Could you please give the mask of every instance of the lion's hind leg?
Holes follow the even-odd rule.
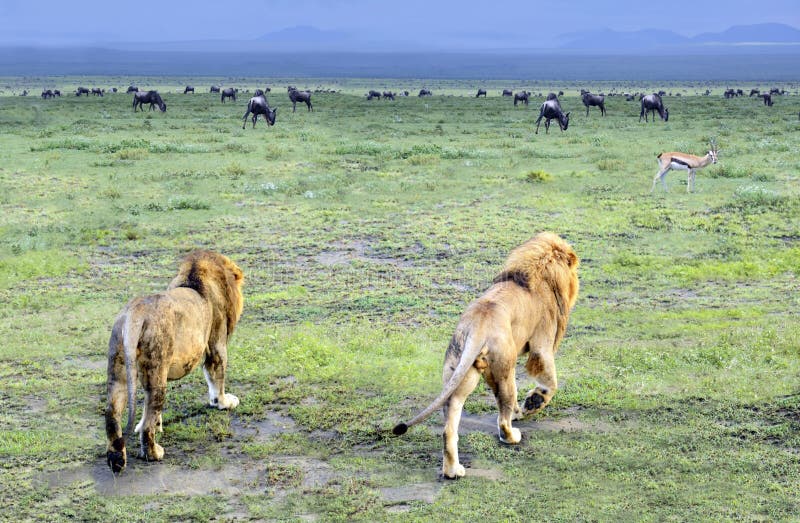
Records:
[[[105,414],[106,422],[106,429],[108,442],[107,451],[107,462],[113,473],[120,473],[125,467],[127,463],[127,457],[125,443],[125,439],[122,432],[121,421],[121,415],[125,408],[127,401],[126,381],[116,381],[109,383],[108,390],[108,403]]]
[[[534,414],[542,410],[551,400],[557,389],[557,377],[553,354],[547,350],[543,350],[538,352],[531,352],[526,363],[526,368],[528,372],[537,382],[537,386],[529,391],[524,402],[524,415],[529,415]]]
[[[460,385],[443,406],[445,425],[443,435],[444,444],[442,474],[444,478],[454,479],[465,476],[465,468],[459,463],[458,446],[458,429],[464,404],[469,394],[474,390],[478,383],[481,375],[479,371],[473,367],[468,372]],[[445,375],[445,383],[450,379]]]
[[[227,348],[223,345],[216,348],[206,359],[203,366],[203,371],[209,390],[209,405],[217,408],[221,410],[232,409],[238,406],[239,398],[232,394],[226,394],[224,390],[227,361]]]
[[[141,450],[139,457],[146,460],[159,461],[163,459],[164,453],[164,448],[155,442],[155,435],[161,426],[162,412],[165,401],[166,391],[166,383],[162,384],[157,385],[145,386],[145,413],[141,424],[140,431]]]

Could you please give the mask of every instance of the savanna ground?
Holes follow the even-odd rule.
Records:
[[[207,91],[212,79],[108,78],[1,79],[6,91],[0,99],[0,341],[0,519],[56,521],[294,520],[543,521],[797,521],[800,510],[800,324],[797,317],[800,264],[800,97],[778,96],[770,109],[754,98],[722,99],[719,83],[710,97],[697,96],[707,85],[333,80],[227,80],[220,83],[250,88],[272,85],[270,104],[279,108],[276,126],[240,129],[247,95],[225,105]],[[388,431],[426,405],[439,392],[443,353],[461,310],[486,288],[510,249],[542,229],[567,237],[581,257],[581,295],[557,359],[561,388],[543,414],[521,422],[522,444],[507,447],[496,439],[494,400],[482,384],[470,398],[461,430],[461,458],[471,465],[462,481],[441,481],[441,417],[437,415],[398,439]],[[167,449],[163,463],[132,462],[118,479],[105,465],[105,358],[112,319],[131,297],[165,289],[184,253],[198,247],[218,249],[246,271],[245,312],[231,342],[228,387],[242,402],[232,413],[206,408],[206,385],[199,370],[169,387],[160,443]],[[607,118],[593,108],[588,119],[576,93],[580,89],[667,90],[670,122],[638,123],[638,103],[609,97]],[[683,172],[667,175],[669,192],[648,193],[660,150],[705,153],[711,136],[721,146],[720,163],[698,172],[695,193],[687,194]],[[562,105],[573,114],[568,132],[532,133],[540,97],[524,108],[498,96],[502,87],[542,92],[563,89]],[[69,92],[77,85],[124,88],[130,83],[161,90],[168,112],[132,113],[130,94],[77,98]],[[292,111],[283,87],[289,83],[341,91],[313,95],[315,112]],[[435,96],[365,101],[367,88],[417,91],[424,84]],[[66,92],[60,100],[38,98],[42,84]],[[197,86],[196,95],[175,94],[187,82]],[[518,369],[521,397],[531,383]],[[473,98],[478,86],[489,88],[489,99]],[[27,86],[31,97],[9,96]]]

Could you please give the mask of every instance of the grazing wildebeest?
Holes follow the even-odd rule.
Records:
[[[235,100],[236,102],[236,91],[232,88],[226,88],[221,91],[221,102],[224,103],[226,98],[232,98],[234,102]]]
[[[479,88],[476,95],[476,98],[481,96],[485,97],[487,96],[487,92],[485,89],[481,89]]]
[[[418,97],[431,96],[432,96],[432,92],[430,90],[422,88],[419,92]]]
[[[209,93],[219,93],[221,89],[220,88],[219,86],[212,86],[211,85]]]
[[[382,94],[384,100],[390,100],[394,101],[395,99],[395,95],[393,92],[389,91],[384,91]]]
[[[80,96],[84,93],[87,97],[89,95],[90,91],[88,88],[82,87],[78,87],[75,92],[76,96]]]
[[[381,93],[377,91],[373,90],[369,90],[367,97],[367,100],[373,100],[371,99],[376,98],[380,99],[381,97]]]
[[[736,91],[733,89],[728,89],[724,91],[723,96],[727,99],[732,98],[737,96]]]
[[[536,130],[535,134],[538,134],[539,125],[543,117],[546,119],[545,123],[546,133],[548,133],[551,119],[557,119],[562,132],[568,129],[570,112],[564,113],[557,99],[548,99],[541,105],[539,117],[536,121]]]
[[[781,95],[785,94],[785,90],[783,90],[779,88],[774,88],[770,89],[770,95]]]
[[[111,88],[111,90],[113,93],[117,93],[118,91],[119,90],[115,87]]]
[[[759,96],[763,98],[764,105],[772,107],[773,103],[771,95],[772,94],[763,94]]]
[[[758,95],[760,95],[760,90],[758,89],[751,89],[750,93],[749,94],[750,97]]]
[[[512,91],[508,89],[504,89],[502,92],[502,96],[513,96],[513,92]]]
[[[670,116],[668,110],[664,106],[661,98],[658,94],[654,93],[642,97],[641,101],[640,122],[643,117],[647,123],[648,120],[647,115],[648,110],[652,112],[652,120],[655,121],[655,112],[658,111],[660,118],[666,122]]]
[[[605,116],[606,112],[604,105],[605,96],[601,94],[599,95],[594,95],[588,92],[582,94],[582,101],[586,108],[586,114],[588,118],[589,112],[589,106],[597,106],[600,108],[602,116]]]
[[[311,93],[307,91],[300,91],[293,89],[288,91],[289,98],[293,105],[293,112],[296,112],[296,105],[297,101],[306,103],[308,111],[312,111],[313,107],[311,101]]]
[[[49,90],[43,90],[41,94],[41,97],[44,99],[52,98],[54,95],[52,91],[48,89]]]
[[[741,89],[736,89],[736,96],[743,96],[744,94],[743,90]]]
[[[262,91],[262,94],[253,97],[249,100],[246,113],[244,114],[243,121],[243,129],[245,128],[248,115],[252,114],[252,126],[254,129],[258,115],[263,114],[267,121],[269,126],[274,125],[276,117],[277,108],[270,110],[268,103]]]
[[[166,112],[166,105],[157,91],[153,90],[145,92],[135,92],[133,99],[133,108],[135,112],[138,106],[143,112],[143,104],[148,103],[150,104],[150,110],[153,110],[154,105],[158,105],[161,112]]]
[[[529,103],[529,97],[531,93],[527,91],[520,91],[522,92],[515,93],[514,96],[514,106],[517,106],[518,102],[523,102],[526,107]]]
[[[98,96],[103,97],[103,91],[99,88],[92,88],[91,90],[91,94],[95,96]]]
[[[129,94],[133,92],[137,92],[139,91],[138,87],[132,85],[127,88],[126,94]]]
[[[195,93],[195,88],[192,86],[187,85],[184,90],[183,94],[186,94],[190,92],[193,94]]]
[[[53,96],[57,96],[60,97],[61,95],[61,94],[60,90],[53,90]]]

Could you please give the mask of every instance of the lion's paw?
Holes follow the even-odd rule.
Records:
[[[227,394],[227,393],[220,397],[217,403],[217,407],[221,410],[232,409],[239,405],[239,401],[238,397],[232,394]]]
[[[521,433],[519,429],[512,427],[508,438],[504,437],[502,430],[500,433],[499,438],[503,443],[510,444],[518,444],[521,440]]]
[[[152,454],[149,458],[149,459],[157,461],[161,461],[163,459],[164,455],[164,451],[163,447],[158,444],[154,443],[153,447]]]
[[[466,472],[465,467],[459,463],[457,463],[451,467],[443,467],[442,476],[446,479],[457,479],[465,476]]]
[[[543,409],[546,404],[546,400],[543,392],[538,389],[531,390],[524,401],[524,411],[525,415],[533,414]]]

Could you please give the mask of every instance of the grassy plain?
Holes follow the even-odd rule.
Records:
[[[47,100],[0,95],[0,462],[0,519],[108,521],[243,520],[395,521],[796,521],[800,510],[800,335],[798,279],[800,272],[800,97],[778,96],[770,109],[753,98],[723,100],[721,83],[710,97],[696,96],[697,85],[528,84],[534,93],[563,89],[562,105],[573,114],[568,132],[532,133],[539,101],[517,108],[498,89],[525,86],[522,82],[345,80],[292,81],[342,92],[313,94],[315,112],[292,111],[282,86],[291,80],[272,80],[270,103],[279,108],[276,127],[240,128],[246,100],[223,104],[207,91],[209,79],[136,79],[134,84],[160,88],[169,111],[133,114],[130,95]],[[557,360],[561,388],[543,414],[520,423],[522,444],[504,447],[495,436],[493,398],[481,385],[468,403],[459,447],[471,467],[460,482],[439,481],[441,419],[437,416],[398,439],[387,431],[426,405],[439,391],[443,353],[461,310],[486,288],[510,249],[541,229],[566,236],[581,257],[582,292]],[[164,289],[183,254],[200,246],[228,254],[246,273],[245,312],[230,345],[229,390],[243,401],[232,414],[205,408],[205,383],[199,371],[169,387],[161,441],[167,452],[163,463],[132,462],[115,480],[104,463],[105,352],[112,319],[130,297]],[[634,91],[663,87],[682,95],[666,97],[670,122],[638,123],[638,103],[608,98],[608,116],[586,115],[575,90],[616,88]],[[668,174],[669,192],[648,193],[662,149],[704,154],[711,136],[720,143],[720,163],[698,172],[695,193],[687,194],[682,173]],[[49,78],[34,83],[67,91],[78,85],[126,87],[129,78]],[[362,95],[368,87],[416,90],[425,84],[436,96],[367,102]],[[5,78],[6,95],[34,80]],[[226,83],[252,89],[267,82],[237,78]],[[196,95],[175,94],[187,82],[199,88]],[[477,86],[491,88],[488,99],[474,99]],[[519,370],[520,395],[529,382]]]

